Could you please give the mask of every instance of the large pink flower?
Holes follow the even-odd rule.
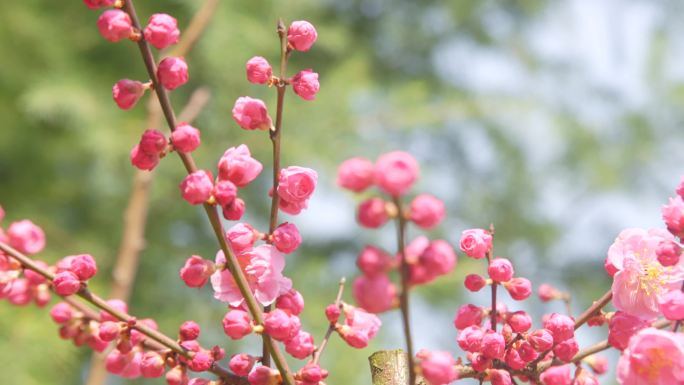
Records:
[[[673,238],[667,232],[660,230],[647,230],[631,229],[622,232],[609,251],[606,266],[609,272],[615,268],[614,281],[612,286],[613,304],[617,309],[629,314],[645,319],[655,318],[659,313],[658,303],[661,296],[672,290],[679,290],[684,279],[684,260],[674,266],[664,267],[658,262],[655,250],[660,241]]]
[[[619,360],[617,370],[617,380],[622,385],[640,385],[644,384],[655,385],[669,385],[684,384],[684,335],[660,330],[653,328],[648,328],[641,331],[631,339],[628,347],[623,353]]]
[[[272,304],[277,297],[288,292],[292,286],[291,280],[281,275],[285,265],[285,256],[271,245],[261,245],[239,255],[238,260],[247,279],[249,285],[257,300],[264,306]],[[244,299],[229,270],[225,269],[212,274],[211,281],[215,298],[223,302],[227,302],[232,306],[240,306]],[[223,252],[219,251],[216,257],[216,263],[221,264],[226,262]]]

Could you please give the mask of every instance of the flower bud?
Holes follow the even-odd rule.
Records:
[[[499,369],[494,369],[489,371],[491,385],[512,385],[512,380],[510,375],[507,371]]]
[[[79,280],[86,281],[93,277],[97,272],[97,267],[96,263],[94,259],[91,255],[87,254],[73,256],[71,260],[70,266],[70,270],[75,273]]]
[[[304,300],[302,296],[298,291],[294,289],[290,289],[289,291],[281,295],[277,298],[275,306],[280,309],[285,311],[293,315],[299,315],[304,308]]]
[[[480,259],[485,257],[487,253],[491,251],[492,245],[492,236],[487,231],[480,229],[470,229],[463,231],[460,241],[460,249],[468,256],[475,259]]]
[[[182,279],[188,287],[199,288],[204,286],[215,270],[215,266],[213,262],[204,259],[196,255],[194,255],[187,259],[179,274]]]
[[[200,170],[186,176],[179,186],[184,200],[191,204],[196,205],[206,202],[211,196],[214,187],[211,175],[206,171]]]
[[[251,320],[247,312],[240,310],[230,310],[224,317],[222,323],[225,334],[234,340],[240,339],[252,332],[252,327]]]
[[[422,350],[417,353],[417,356],[420,360],[421,375],[432,385],[442,385],[447,384],[457,379],[458,375],[455,368],[456,362],[453,358],[450,353],[442,351],[437,351],[429,352],[425,350]]]
[[[211,367],[214,361],[209,351],[201,350],[194,354],[192,358],[189,363],[189,366],[192,371],[199,372],[208,371]]]
[[[669,320],[675,321],[684,319],[684,293],[680,290],[672,290],[662,296],[659,300],[659,308],[664,317]]]
[[[71,320],[73,316],[73,311],[70,305],[64,302],[60,302],[53,306],[50,312],[50,315],[54,322],[58,324],[65,324]]]
[[[556,357],[562,361],[566,362],[570,362],[573,358],[579,351],[579,347],[577,342],[575,338],[569,338],[559,343],[554,347],[553,351]]]
[[[240,198],[236,198],[234,201],[227,205],[222,207],[222,212],[225,219],[230,220],[236,221],[241,219],[244,214],[245,210],[245,202]]]
[[[189,153],[194,151],[201,143],[200,136],[200,131],[196,128],[186,123],[180,123],[171,134],[171,142],[176,150],[181,153]]]
[[[258,238],[256,232],[252,226],[246,223],[238,223],[226,231],[226,238],[234,252],[238,255],[252,248],[257,240]]]
[[[503,285],[513,299],[519,301],[527,299],[532,293],[532,289],[530,281],[525,278],[514,278],[507,282],[504,282]]]
[[[53,282],[53,285],[56,293],[61,296],[69,296],[77,293],[81,287],[81,283],[77,276],[73,273],[69,271],[63,271],[55,275]]]
[[[277,309],[272,310],[264,316],[264,329],[273,339],[280,341],[286,341],[294,336],[299,331],[297,327],[298,322],[295,322],[296,316],[290,315],[284,311],[276,308]]]
[[[317,32],[314,26],[310,23],[306,21],[294,21],[289,27],[287,33],[288,42],[291,47],[298,51],[308,51],[315,42],[317,38]]]
[[[385,224],[389,218],[385,208],[385,202],[382,198],[376,197],[374,198],[370,198],[361,203],[358,208],[357,220],[363,226],[369,228],[378,228]]]
[[[394,151],[383,155],[378,158],[375,165],[375,181],[381,190],[392,196],[399,196],[405,194],[410,189],[417,178],[419,173],[419,166],[415,159],[411,154],[400,151]]]
[[[552,313],[549,317],[545,319],[544,324],[544,328],[552,334],[554,342],[557,344],[561,342],[574,337],[574,323],[573,319],[565,315],[556,313]]]
[[[272,67],[265,58],[259,56],[255,56],[248,60],[246,64],[246,68],[247,78],[249,82],[256,84],[267,84],[270,80],[272,76]]]
[[[112,88],[112,96],[118,107],[124,110],[130,109],[136,105],[138,101],[143,95],[145,91],[145,87],[144,84],[138,81],[127,79],[120,79]]]
[[[484,356],[488,358],[495,359],[503,359],[505,351],[505,341],[503,336],[499,333],[489,330],[484,334],[482,339],[481,346],[481,351]]]
[[[554,341],[553,336],[549,330],[543,329],[539,329],[529,334],[527,340],[537,352],[543,352],[549,350],[553,345]]]
[[[129,38],[132,32],[132,22],[130,16],[124,11],[117,9],[111,9],[113,10],[108,10],[101,14],[97,22],[97,26],[101,35],[107,40],[111,42],[117,42],[121,40]]]
[[[477,274],[469,274],[465,277],[464,284],[469,291],[476,292],[480,290],[486,286],[486,282],[485,278]]]
[[[414,198],[410,205],[410,220],[420,227],[426,229],[431,229],[440,223],[443,219],[445,215],[445,207],[443,202],[437,198],[429,194],[420,194]]]
[[[391,309],[395,307],[395,303],[397,299],[397,292],[396,287],[386,275],[382,274],[373,277],[363,276],[357,277],[353,283],[353,294],[356,301],[359,306],[372,313],[380,313]]]
[[[300,331],[297,335],[285,342],[285,351],[295,358],[300,359],[304,359],[311,355],[315,349],[314,342],[313,338],[310,333],[304,331]]]
[[[144,39],[156,48],[161,50],[179,42],[180,31],[177,26],[177,20],[173,17],[167,14],[161,13],[151,15],[148,24],[144,30]]]
[[[280,251],[284,253],[292,253],[298,248],[302,241],[301,236],[296,225],[285,222],[277,227],[272,234],[273,238],[273,245]]]
[[[488,267],[488,273],[491,279],[496,282],[506,282],[512,279],[514,272],[513,267],[511,263],[508,259],[502,258],[497,258],[492,260]]]
[[[356,157],[344,161],[338,168],[337,182],[338,186],[348,189],[355,192],[361,192],[365,190],[374,183],[374,166],[372,162],[364,158]]]
[[[314,192],[317,182],[317,174],[314,170],[307,168],[295,166],[291,166],[281,170],[279,174],[279,181],[277,189],[277,192],[280,198],[292,203],[299,203],[308,200]]]
[[[154,378],[161,377],[164,373],[165,363],[163,357],[159,353],[152,351],[148,351],[143,354],[142,360],[140,366],[141,373],[143,377],[148,378]]]
[[[465,329],[466,327],[476,325],[474,326],[478,326],[482,323],[483,313],[482,308],[479,307],[472,304],[465,304],[460,307],[457,312],[456,316],[454,320],[454,326],[459,330]]]
[[[672,266],[676,265],[679,261],[680,257],[682,253],[682,249],[675,241],[671,240],[664,240],[659,243],[656,249],[656,254],[659,261],[661,265],[666,266]]]
[[[42,229],[29,220],[22,220],[11,223],[7,229],[6,236],[7,236],[9,245],[16,249],[22,253],[29,255],[35,254],[43,250],[45,243],[45,235]]]
[[[157,76],[161,85],[168,90],[173,90],[185,84],[188,80],[188,67],[183,58],[175,57],[167,57],[159,63],[157,71]]]
[[[472,353],[481,351],[482,340],[484,333],[480,327],[476,325],[472,325],[465,328],[459,332],[457,340],[459,346],[464,350]]]
[[[116,340],[119,336],[121,332],[121,323],[112,321],[105,321],[100,324],[98,334],[100,338],[104,341],[112,341]]]
[[[247,130],[253,130],[257,129],[264,130],[269,130],[273,124],[271,118],[268,113],[266,105],[262,100],[244,96],[237,99],[232,110],[232,114],[233,118],[240,127]]]
[[[325,311],[326,317],[330,323],[337,323],[341,314],[341,312],[338,305],[332,304],[331,304],[326,307]]]
[[[141,150],[139,145],[135,145],[132,149],[130,155],[131,164],[135,167],[141,170],[145,170],[149,171],[154,169],[158,164],[160,159],[158,154],[148,154]]]
[[[241,376],[247,376],[256,362],[256,358],[248,354],[243,353],[241,354],[236,354],[232,356],[229,362],[229,367],[236,375]]]
[[[251,156],[250,149],[243,144],[237,147],[232,147],[225,151],[218,164],[219,176],[219,180],[228,180],[232,182],[238,187],[244,187],[254,180],[260,173],[263,168],[262,164]]]
[[[190,340],[196,340],[199,336],[201,330],[199,325],[193,321],[186,321],[181,325],[179,329],[179,333],[180,339],[185,341]]]
[[[319,74],[309,69],[305,69],[296,74],[290,81],[294,92],[303,99],[309,101],[314,99],[320,88],[319,79]]]
[[[512,313],[508,316],[507,323],[511,328],[513,332],[518,333],[522,333],[526,332],[531,328],[532,322],[531,317],[526,312],[522,311],[518,311]]]
[[[148,154],[159,155],[165,151],[167,144],[167,140],[165,136],[161,131],[154,129],[148,129],[142,134],[139,146],[140,146],[140,150]]]

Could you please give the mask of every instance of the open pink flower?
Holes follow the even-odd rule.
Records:
[[[663,295],[673,290],[679,290],[684,279],[684,260],[680,261],[677,265],[665,267],[660,264],[657,258],[656,250],[661,241],[669,235],[663,231],[654,230],[644,231],[632,230],[629,237],[622,240],[619,237],[616,243],[621,243],[623,253],[619,256],[609,253],[610,265],[616,268],[612,289],[614,306],[619,310],[644,319],[655,318],[659,313],[658,302]]]
[[[463,231],[460,240],[460,249],[468,256],[475,259],[480,259],[485,257],[487,252],[491,251],[492,245],[492,237],[490,233],[482,229],[469,229]]]
[[[241,266],[244,272],[250,287],[256,298],[263,306],[269,305],[275,301],[278,296],[284,294],[290,290],[292,286],[291,280],[281,275],[285,265],[285,256],[271,245],[261,245],[251,250],[245,252],[238,257]],[[225,269],[213,274],[211,278],[215,298],[232,306],[240,306],[244,299],[229,270]],[[218,251],[216,258],[216,264],[225,264],[226,260],[223,251]]]
[[[628,257],[641,256],[648,256],[655,255],[659,244],[663,241],[672,240],[673,236],[665,230],[659,229],[651,229],[647,230],[636,228],[631,228],[622,230],[608,250],[607,256],[604,265],[606,270],[610,276],[614,276],[617,272],[623,268],[624,259]]]
[[[313,170],[309,168],[294,166],[290,166],[280,171],[279,176],[279,183],[277,188],[277,192],[280,198],[292,203],[300,203],[309,199],[314,192],[317,182],[317,173]]]
[[[647,328],[636,334],[630,341],[629,345],[620,358],[617,369],[617,380],[622,385],[640,385],[644,384],[655,385],[671,385],[684,383],[684,335],[660,330],[653,328]]]

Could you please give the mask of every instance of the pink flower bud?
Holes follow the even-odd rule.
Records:
[[[531,328],[532,322],[531,317],[526,312],[522,311],[516,311],[518,312],[511,313],[508,317],[507,323],[511,328],[513,332],[518,333],[523,333],[527,331]]]
[[[571,367],[574,365],[568,364],[561,366],[553,366],[546,370],[541,374],[540,379],[543,385],[569,385],[572,383],[571,372]]]
[[[469,274],[465,277],[464,284],[469,291],[476,292],[480,290],[486,286],[486,282],[485,278],[477,274]]]
[[[539,297],[542,302],[548,302],[552,300],[556,299],[559,297],[559,293],[557,289],[556,289],[550,285],[546,284],[541,284],[538,289]]]
[[[341,314],[341,312],[338,305],[332,304],[331,304],[326,307],[325,312],[326,317],[330,323],[337,323]]]
[[[525,278],[514,278],[507,282],[504,282],[503,285],[513,299],[519,301],[527,299],[532,293],[532,289],[530,281]]]
[[[161,377],[164,373],[165,364],[164,360],[160,354],[153,351],[149,351],[144,353],[141,361],[140,368],[142,376],[146,378],[154,378]]]
[[[55,275],[55,277],[53,281],[53,285],[56,293],[61,296],[69,296],[74,294],[78,292],[81,286],[81,282],[75,274],[69,271],[64,271]]]
[[[290,202],[280,198],[279,202],[279,206],[278,206],[280,210],[291,215],[296,215],[300,214],[302,210],[306,209],[308,206],[308,201],[298,202]]]
[[[284,311],[277,308],[264,315],[264,329],[273,339],[280,341],[286,341],[295,335],[300,330],[296,330],[296,324],[294,321],[295,316],[290,315]]]
[[[164,49],[171,45],[178,43],[180,32],[177,26],[177,22],[175,18],[167,14],[160,13],[158,14],[153,14],[149,19],[147,27],[144,30],[144,36],[145,40],[158,49]]]
[[[289,314],[298,315],[303,311],[304,307],[304,300],[302,296],[296,289],[291,289],[278,297],[275,304],[276,308],[283,310],[289,313]]]
[[[510,375],[507,371],[498,369],[494,369],[489,372],[490,379],[491,385],[512,385],[512,380]]]
[[[609,370],[609,364],[607,358],[602,356],[593,355],[588,357],[583,360],[587,365],[589,365],[592,370],[595,373],[599,375],[604,374]]]
[[[375,315],[367,312],[362,309],[346,305],[344,306],[345,316],[345,324],[337,329],[338,333],[345,341],[349,345],[355,348],[363,348],[367,346],[369,341],[376,335],[381,325],[380,319]]]
[[[71,269],[70,270],[75,273],[79,280],[86,281],[93,277],[97,272],[97,268],[95,260],[92,256],[87,254],[72,256],[70,265]]]
[[[554,341],[553,336],[549,330],[543,329],[539,329],[529,334],[527,340],[537,352],[543,352],[549,350],[553,345]]]
[[[430,274],[435,276],[444,275],[452,271],[456,264],[456,255],[453,249],[449,243],[443,240],[437,240],[430,242],[429,246],[421,253],[418,260],[418,264],[427,270]]]
[[[682,253],[682,249],[675,241],[671,240],[662,240],[658,245],[656,249],[656,253],[658,260],[662,266],[672,266],[676,265],[679,261],[680,257]]]
[[[265,58],[259,56],[255,56],[248,60],[246,64],[246,68],[247,78],[249,82],[256,84],[267,84],[270,80],[272,76],[272,67]]]
[[[300,376],[306,384],[317,384],[327,378],[328,374],[327,370],[320,368],[320,366],[312,363],[307,363],[299,372]]]
[[[415,159],[411,154],[400,151],[394,151],[383,155],[379,157],[375,165],[375,182],[383,191],[393,196],[399,196],[405,194],[411,187],[417,178],[419,173],[419,166]]]
[[[458,335],[457,341],[459,346],[464,350],[468,352],[481,352],[482,340],[484,333],[480,327],[475,325],[464,328]]]
[[[389,218],[385,208],[385,204],[384,200],[378,197],[374,198],[370,198],[364,201],[359,205],[357,217],[359,223],[363,226],[369,228],[380,228]]]
[[[577,342],[575,338],[570,338],[559,343],[554,347],[553,352],[557,358],[564,362],[570,362],[573,358],[579,351],[579,347]]]
[[[662,296],[659,300],[659,308],[665,318],[669,320],[684,320],[684,293],[680,290],[672,290]]]
[[[35,254],[43,250],[45,243],[45,235],[42,229],[29,220],[23,220],[11,223],[7,230],[8,244],[22,253],[29,255]]]
[[[506,352],[504,359],[508,366],[515,370],[521,370],[526,366],[527,362],[521,358],[519,353],[517,349],[510,348]]]
[[[236,375],[241,376],[247,376],[256,362],[256,358],[248,354],[242,353],[240,354],[236,354],[232,356],[229,362],[229,367]]]
[[[184,84],[188,81],[188,67],[183,58],[177,57],[167,57],[159,63],[157,71],[157,76],[160,83],[163,87],[169,90],[173,90]]]
[[[167,144],[167,140],[165,136],[161,131],[154,129],[148,129],[142,134],[139,146],[140,150],[148,154],[158,155],[164,152],[166,148]]]
[[[128,309],[127,305],[124,301],[117,299],[112,299],[107,301],[107,304],[111,307],[120,312],[126,314],[128,313]],[[119,320],[108,312],[103,310],[100,313],[100,321],[103,322],[111,321],[112,322],[119,322]]]
[[[220,180],[215,184],[212,195],[213,195],[216,201],[220,206],[224,207],[232,204],[237,196],[237,188],[231,181],[225,180]]]
[[[188,287],[197,288],[203,287],[215,270],[215,266],[213,262],[204,259],[196,255],[194,255],[187,259],[184,265],[180,270],[180,277]]]
[[[463,232],[460,241],[460,249],[468,256],[475,259],[483,259],[492,247],[492,236],[486,231],[482,229],[469,229],[464,231]]]
[[[118,375],[123,372],[123,371],[128,365],[130,361],[128,355],[124,354],[117,350],[113,350],[108,354],[106,358],[105,363],[106,370],[110,373]]]
[[[176,150],[181,153],[189,153],[195,150],[201,144],[200,135],[200,131],[196,128],[186,123],[180,123],[171,134],[171,142]]]
[[[256,232],[252,226],[246,223],[238,223],[226,231],[226,238],[234,252],[238,255],[252,248],[257,240],[258,238]]]
[[[526,341],[522,341],[519,345],[517,350],[519,354],[521,359],[528,363],[533,361],[537,359],[539,355],[530,342]],[[549,333],[549,341],[552,338]]]
[[[151,170],[156,167],[160,160],[159,155],[155,154],[150,154],[146,153],[140,149],[140,145],[135,145],[131,151],[130,156],[131,164],[137,168],[141,170]]]
[[[473,353],[469,355],[469,359],[471,360],[471,364],[474,370],[478,372],[483,372],[492,367],[492,360],[486,357],[480,353]]]
[[[243,144],[237,147],[232,147],[225,151],[218,164],[219,176],[219,180],[228,180],[232,182],[238,187],[244,187],[254,180],[259,175],[263,168],[262,164],[251,156],[250,149]]]
[[[50,312],[50,315],[54,322],[58,324],[65,324],[71,320],[73,316],[73,312],[71,307],[68,303],[61,302],[54,305]]]
[[[225,334],[234,340],[240,339],[252,332],[252,327],[251,320],[247,312],[240,310],[230,310],[224,317],[222,323]]]
[[[669,198],[669,204],[662,207],[662,216],[669,231],[674,235],[681,238],[684,238],[684,201],[679,195],[674,198]]]
[[[264,130],[269,130],[273,124],[271,118],[268,113],[266,105],[262,100],[245,96],[237,99],[234,105],[232,112],[233,118],[240,127],[247,130],[253,130],[257,129]]]
[[[178,365],[167,372],[165,377],[168,385],[188,385],[188,377],[183,366]]]
[[[556,313],[552,313],[549,317],[544,320],[544,328],[549,331],[553,335],[553,339],[556,344],[566,340],[574,337],[574,323],[573,319],[565,315]]]
[[[381,274],[391,268],[392,260],[390,256],[380,249],[373,246],[365,246],[357,258],[357,265],[364,275],[371,277]]]
[[[294,21],[289,27],[287,32],[288,42],[292,48],[298,51],[308,51],[315,42],[317,38],[317,32],[314,26],[310,23],[306,21]]]
[[[361,192],[365,190],[374,183],[374,166],[372,162],[364,158],[356,157],[345,161],[340,165],[338,169],[337,184],[341,187],[348,189],[355,192]]]
[[[114,5],[115,1],[116,0],[83,0],[84,4],[89,8],[92,9],[96,9],[102,7],[109,7]]]
[[[429,352],[425,350],[421,350],[416,354],[420,359],[420,366],[423,377],[432,385],[445,385],[457,379],[458,375],[455,368],[456,362],[449,352],[441,351],[437,351]]]
[[[319,74],[309,69],[299,71],[290,81],[294,92],[303,99],[309,101],[314,99],[320,88],[319,79]]]
[[[430,194],[420,194],[413,199],[410,206],[410,219],[420,227],[427,229],[431,229],[440,223],[443,219],[445,215],[445,207],[443,202]]]
[[[279,176],[279,183],[277,188],[277,192],[280,198],[292,203],[296,203],[303,202],[309,199],[313,193],[315,189],[317,181],[317,174],[314,170],[307,168],[295,166],[291,166],[281,170]]]
[[[233,202],[227,205],[222,207],[222,212],[225,219],[230,220],[236,221],[241,219],[244,214],[245,210],[245,202],[240,198],[236,198]]]
[[[24,272],[24,277],[28,282],[32,286],[37,286],[43,284],[48,280],[44,276],[38,273],[31,270],[25,269]],[[42,261],[35,260],[35,263],[44,269],[49,270],[49,265]],[[0,274],[4,269],[0,266]]]
[[[276,385],[280,383],[277,379],[279,376],[279,372],[266,366],[257,366],[248,376],[248,380],[251,385]]]
[[[131,35],[132,29],[132,22],[130,16],[124,11],[117,9],[108,10],[101,14],[97,22],[97,26],[101,35],[107,40],[111,42],[117,42],[121,40],[126,39]]]
[[[121,79],[112,87],[112,96],[119,108],[127,110],[135,106],[138,101],[143,95],[145,91],[145,87],[144,84],[138,81],[127,79]]]
[[[122,323],[118,322],[107,321],[100,324],[98,334],[101,340],[109,342],[113,341],[118,338],[121,332],[121,324]]]
[[[273,238],[273,245],[280,251],[287,254],[296,251],[302,241],[301,236],[295,224],[285,222],[277,227],[272,234]]]
[[[504,258],[497,258],[492,260],[488,267],[488,273],[491,279],[496,282],[505,282],[510,281],[514,273],[513,267],[510,261]]]
[[[454,326],[459,330],[465,329],[466,327],[476,325],[474,326],[478,326],[482,323],[483,313],[482,308],[479,307],[472,304],[466,304],[461,306],[458,310],[454,320]]]
[[[184,200],[191,204],[196,205],[206,202],[211,196],[213,188],[213,183],[211,175],[206,171],[200,170],[186,176],[179,186]]]
[[[484,356],[488,358],[495,359],[503,359],[505,351],[505,342],[504,337],[500,334],[494,331],[488,330],[484,335],[482,339],[481,346],[481,351]]]
[[[299,333],[285,343],[285,351],[293,357],[301,360],[306,358],[312,354],[315,348],[314,343],[313,337],[308,333],[303,331],[299,331]]]
[[[181,325],[179,329],[179,333],[180,339],[185,341],[190,340],[195,340],[199,337],[200,331],[200,326],[196,322],[192,321],[186,321]]]
[[[193,355],[192,359],[189,363],[190,369],[196,372],[201,372],[206,371],[210,369],[214,361],[210,353],[210,352],[204,350],[200,350]]]
[[[353,283],[353,295],[358,305],[367,311],[373,313],[380,313],[394,308],[397,300],[397,291],[394,285],[386,275],[382,274],[371,277],[365,276],[357,277]]]

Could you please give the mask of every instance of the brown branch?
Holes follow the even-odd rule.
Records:
[[[416,378],[410,322],[409,299],[409,276],[410,272],[408,262],[406,261],[405,244],[405,239],[407,222],[403,211],[401,199],[398,197],[393,197],[393,202],[397,210],[396,224],[397,222],[397,232],[398,252],[400,256],[400,274],[401,278],[400,307],[401,312],[408,359],[409,373],[409,384],[412,385],[416,384]]]
[[[251,291],[243,272],[232,249],[228,244],[225,238],[225,233],[215,206],[205,203],[204,208],[213,230],[227,261],[227,267],[234,279],[244,299],[250,313],[257,325],[262,325],[264,320],[262,310]],[[176,118],[167,92],[159,82],[156,73],[157,67],[150,48],[146,41],[142,39],[137,43],[149,76],[152,82],[165,118],[170,130],[174,131],[176,127]],[[285,384],[294,385],[294,379],[287,363],[280,349],[274,342],[271,337],[264,333],[262,337],[267,349],[272,355]],[[124,5],[123,10],[130,15],[133,27],[139,30],[141,28],[133,0],[127,0]],[[191,154],[177,152],[188,174],[199,171]]]
[[[600,299],[596,301],[583,313],[579,316],[575,322],[575,331],[584,324],[610,302],[612,298],[612,291],[608,290]]]
[[[192,359],[194,353],[186,350],[182,347],[173,339],[158,331],[151,328],[140,322],[136,322],[137,318],[124,313],[109,305],[105,300],[91,292],[84,283],[76,295],[100,309],[105,311],[120,321],[125,322],[144,335],[185,358]],[[30,258],[21,253],[5,243],[0,242],[0,249],[6,254],[20,262],[25,269],[31,270],[41,275],[51,282],[54,280],[54,274],[48,270],[43,268],[38,265]],[[230,384],[241,385],[245,385],[249,382],[244,378],[231,373],[226,369],[215,363],[209,371],[222,378]]]
[[[331,322],[321,343],[319,347],[314,351],[313,355],[312,364],[318,364],[321,356],[328,342],[331,335],[336,329],[336,322]],[[341,300],[343,293],[346,280],[344,276],[340,279],[338,292],[334,303],[341,311],[342,305]]]

